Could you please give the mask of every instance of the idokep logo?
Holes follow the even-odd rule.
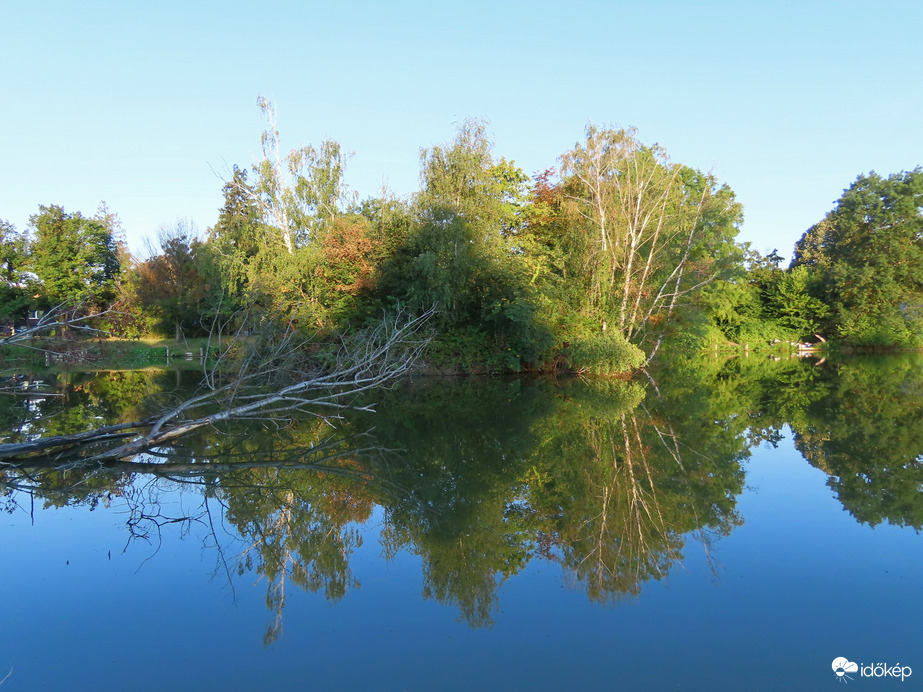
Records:
[[[885,663],[880,663],[867,665],[863,663],[858,664],[843,657],[838,657],[832,661],[832,669],[837,677],[837,681],[846,683],[854,678],[848,673],[859,673],[861,677],[872,677],[876,678],[889,677],[903,681],[913,673],[909,666],[902,666],[898,664],[891,666]]]
[[[853,679],[848,673],[857,673],[859,669],[858,664],[849,661],[845,658],[839,657],[833,660],[832,665],[833,670],[837,677],[839,682],[846,682]]]

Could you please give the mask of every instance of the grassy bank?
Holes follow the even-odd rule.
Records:
[[[153,366],[174,365],[190,360],[197,365],[202,354],[208,353],[208,338],[176,339],[142,338],[138,339],[111,339],[75,342],[71,341],[63,342],[52,339],[34,340],[28,346],[12,345],[0,350],[0,367],[7,371],[24,367],[35,368],[90,367],[104,369],[131,369]],[[214,355],[215,348],[213,343],[210,351]]]

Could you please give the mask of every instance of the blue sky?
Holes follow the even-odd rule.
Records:
[[[550,166],[581,137],[586,123],[637,127],[642,141],[661,144],[675,161],[713,172],[734,189],[746,212],[741,239],[787,256],[804,230],[823,216],[858,174],[873,170],[886,175],[923,164],[923,4],[917,0],[761,2],[476,2],[454,3],[376,2],[85,2],[4,3],[0,13],[0,162],[0,216],[23,230],[41,203],[92,214],[102,199],[121,217],[133,251],[162,226],[188,217],[203,231],[217,219],[223,179],[233,164],[248,167],[257,159],[263,122],[255,101],[260,94],[276,101],[284,147],[334,138],[353,153],[345,180],[362,197],[377,195],[383,182],[401,197],[418,189],[419,149],[452,139],[457,123],[470,116],[489,119],[497,156],[511,158],[529,174]]]

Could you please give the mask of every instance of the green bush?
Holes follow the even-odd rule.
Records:
[[[645,363],[646,357],[641,349],[627,341],[621,334],[615,332],[581,337],[571,342],[567,350],[570,366],[576,370],[602,375],[618,375],[640,367]]]

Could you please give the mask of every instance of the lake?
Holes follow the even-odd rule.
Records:
[[[0,626],[0,678],[4,692],[19,690],[263,690],[284,687],[315,690],[820,690],[846,681],[861,690],[923,689],[923,356],[912,354],[818,362],[812,359],[704,358],[624,380],[513,378],[416,379],[375,395],[376,413],[352,412],[333,422],[313,418],[216,427],[128,462],[94,467],[0,466],[3,617]],[[8,377],[0,405],[4,443],[127,420],[192,390],[196,373],[124,371]],[[835,672],[831,663],[840,656],[857,665]]]

